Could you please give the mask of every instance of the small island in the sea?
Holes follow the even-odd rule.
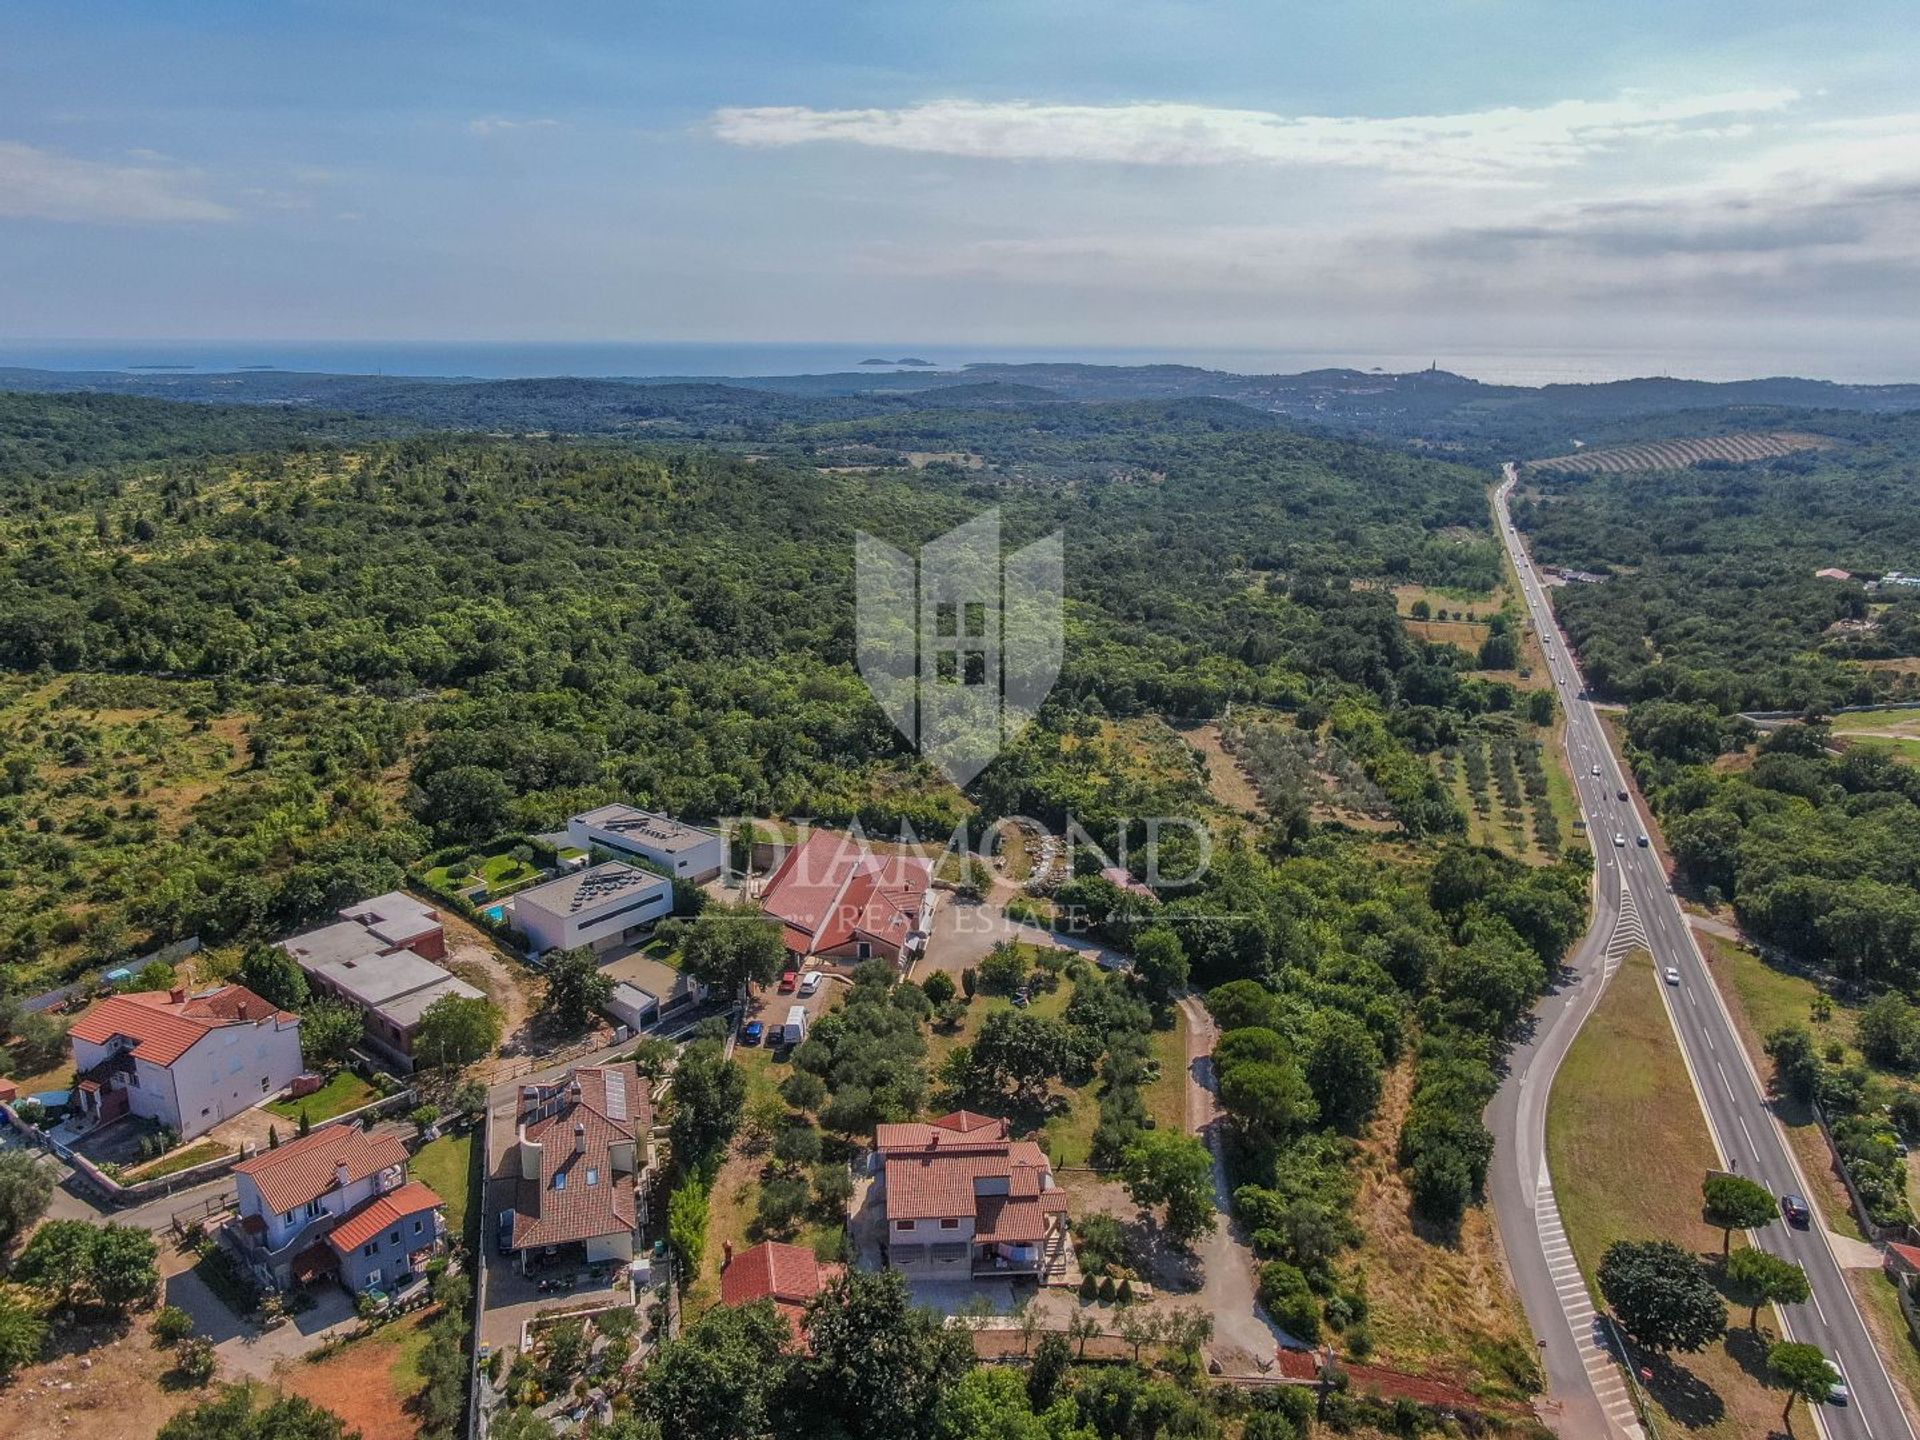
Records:
[[[908,366],[934,368],[934,362],[919,357],[905,357],[895,360],[880,358],[867,358],[858,363],[864,366]]]

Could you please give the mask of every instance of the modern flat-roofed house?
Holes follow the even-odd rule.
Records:
[[[99,1124],[130,1114],[147,1118],[189,1139],[281,1092],[303,1071],[298,1017],[273,1005],[242,985],[225,985],[193,994],[183,988],[107,996],[75,1020],[69,1032],[79,1084],[74,1098],[79,1109]]]
[[[341,910],[341,921],[279,942],[301,967],[314,991],[339,999],[364,1015],[366,1041],[402,1070],[414,1066],[413,1043],[426,1008],[443,997],[486,998],[481,991],[434,963],[445,954],[444,932],[436,912],[397,892]]]
[[[933,1280],[1025,1276],[1044,1279],[1065,1272],[1073,1262],[1066,1221],[1067,1197],[1055,1184],[1049,1159],[1035,1142],[1011,1140],[1007,1121],[958,1110],[929,1123],[882,1124],[876,1128],[876,1153],[882,1169],[881,1194],[886,1220],[886,1264],[913,1279]]]
[[[780,921],[785,948],[797,957],[857,962],[880,957],[903,965],[925,945],[932,903],[932,863],[921,857],[901,854],[877,855],[846,834],[816,828],[790,850],[767,881],[762,893],[763,912]]]
[[[720,875],[726,862],[726,843],[720,834],[683,823],[667,816],[616,802],[569,818],[566,832],[575,845],[590,852],[595,848],[641,859],[677,879],[702,884]]]
[[[650,1084],[629,1064],[577,1067],[553,1084],[524,1086],[521,1090],[515,1144],[509,1158],[514,1185],[508,1241],[523,1271],[550,1252],[575,1254],[589,1263],[634,1259],[638,1234],[648,1219],[647,1195],[654,1163],[651,1139],[654,1116]]]
[[[443,1201],[429,1186],[407,1179],[408,1150],[395,1132],[367,1132],[350,1123],[325,1127],[254,1156],[235,1167],[238,1219],[234,1233],[240,1251],[263,1277],[280,1287],[335,1277],[355,1293],[377,1287],[390,1292],[413,1280],[447,1243]]]
[[[564,950],[585,946],[600,952],[629,941],[670,914],[673,907],[672,882],[661,876],[613,860],[514,894],[511,900],[514,926],[527,935],[533,951]]]

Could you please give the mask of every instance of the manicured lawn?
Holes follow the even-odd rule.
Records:
[[[297,1121],[303,1110],[311,1123],[317,1123],[348,1112],[379,1098],[376,1090],[349,1070],[341,1070],[316,1092],[299,1098],[283,1097],[263,1107],[273,1114]]]
[[[428,871],[424,878],[429,887],[452,893],[466,891],[478,880],[486,885],[489,896],[500,894],[536,878],[539,872],[533,865],[519,860],[509,853],[488,857],[473,871],[456,877],[451,875],[447,867],[436,867]]]
[[[1629,957],[1562,1064],[1549,1100],[1547,1147],[1550,1168],[1569,1243],[1591,1288],[1603,1252],[1617,1240],[1667,1239],[1704,1256],[1717,1270],[1722,1235],[1702,1220],[1700,1182],[1718,1162],[1662,1001],[1661,984],[1645,951]],[[1746,1330],[1743,1310],[1734,1313],[1726,1340],[1699,1354],[1645,1359],[1656,1374],[1649,1391],[1663,1412],[1663,1431],[1727,1439],[1770,1434],[1780,1414],[1779,1394],[1764,1382],[1767,1339]],[[1797,1413],[1797,1433],[1812,1433],[1804,1411]],[[1778,1325],[1763,1313],[1763,1332]]]
[[[1832,716],[1830,722],[1836,731],[1866,731],[1889,730],[1920,725],[1920,707],[1876,712],[1850,713]]]
[[[471,1133],[463,1135],[444,1135],[423,1147],[412,1159],[410,1177],[428,1185],[444,1200],[448,1233],[466,1237],[471,1248],[477,1246],[480,1236],[467,1234],[469,1209],[474,1187],[475,1137]]]

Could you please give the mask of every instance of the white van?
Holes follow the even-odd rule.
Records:
[[[808,1026],[808,1016],[804,1006],[794,1005],[789,1010],[780,1037],[782,1043],[790,1046],[799,1044],[805,1039]]]

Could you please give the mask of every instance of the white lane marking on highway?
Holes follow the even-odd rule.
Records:
[[[1827,1325],[1827,1318],[1821,1305],[1817,1293],[1810,1292],[1812,1302],[1820,1319],[1823,1326]]]
[[[1737,1117],[1743,1135],[1746,1139],[1750,1153],[1756,1162],[1759,1160],[1759,1154],[1751,1133],[1743,1116]]]

